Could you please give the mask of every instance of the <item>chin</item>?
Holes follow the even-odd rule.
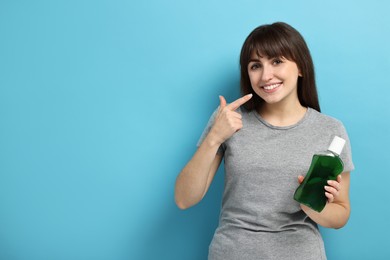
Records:
[[[262,98],[266,104],[276,104],[280,102],[282,100],[278,99],[274,99],[266,98]]]

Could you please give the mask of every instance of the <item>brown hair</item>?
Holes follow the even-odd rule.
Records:
[[[320,108],[316,86],[314,67],[310,52],[304,39],[298,31],[286,23],[279,22],[268,25],[263,25],[256,28],[252,31],[246,39],[241,50],[240,59],[241,80],[240,78],[241,93],[244,95],[252,93],[254,98],[244,104],[245,108],[249,110],[258,109],[265,101],[253,92],[248,73],[248,65],[254,50],[259,55],[264,55],[269,58],[282,57],[295,62],[303,77],[298,77],[298,98],[302,106],[310,107],[320,112]]]

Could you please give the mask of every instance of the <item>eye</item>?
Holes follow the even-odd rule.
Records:
[[[250,70],[255,70],[261,68],[261,65],[258,63],[254,63],[249,65]]]
[[[278,65],[284,62],[279,58],[275,58],[273,61],[274,66],[275,65]]]

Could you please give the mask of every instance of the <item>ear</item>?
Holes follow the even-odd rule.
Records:
[[[298,76],[301,77],[303,77],[300,69],[298,72]]]

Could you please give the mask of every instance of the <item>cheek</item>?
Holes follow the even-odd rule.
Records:
[[[297,67],[291,67],[291,68],[283,70],[281,73],[283,74],[285,78],[291,78],[293,79],[298,78],[298,77],[300,73]]]
[[[252,73],[247,74],[249,75],[249,79],[252,86],[256,85],[256,84],[258,81],[258,76],[257,74],[252,72]]]
[[[297,70],[284,70],[286,71],[281,71],[281,73],[279,74],[281,78],[283,78],[285,82],[297,82],[299,74]]]

